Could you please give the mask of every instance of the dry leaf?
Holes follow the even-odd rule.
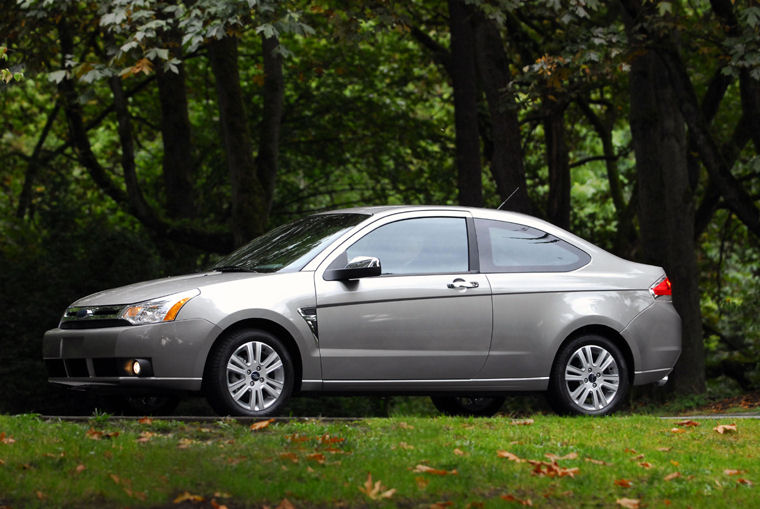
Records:
[[[635,449],[627,448],[624,451],[624,452],[634,454],[638,453],[637,452]]]
[[[513,425],[530,425],[534,424],[534,419],[527,418],[529,419],[513,420],[512,420],[510,424]]]
[[[500,498],[506,501],[510,501],[518,503],[524,506],[531,506],[533,505],[531,500],[529,499],[520,499],[510,494],[505,494],[500,496]]]
[[[115,484],[119,484],[120,483],[120,479],[117,475],[113,474],[109,474],[109,476],[113,481]]]
[[[657,450],[661,452],[668,452],[672,450],[672,447],[658,447]]]
[[[322,444],[330,444],[342,442],[346,439],[345,438],[337,437],[332,437],[328,434],[324,434],[318,438],[318,441]]]
[[[372,500],[390,499],[397,489],[389,489],[381,484],[381,480],[378,480],[373,483],[371,473],[368,473],[368,477],[363,486],[360,486],[358,489]]]
[[[9,445],[15,443],[15,439],[14,439],[10,436],[6,436],[6,432],[0,432],[0,441],[1,443]]]
[[[425,489],[429,483],[429,479],[426,478],[421,476],[417,476],[416,478],[415,476],[415,481],[419,489]]]
[[[213,509],[228,509],[226,505],[217,503],[218,502],[214,499],[213,498],[210,502],[211,505]]]
[[[737,479],[737,483],[748,486],[752,486],[753,484],[750,480],[742,478],[738,478],[740,479]]]
[[[678,478],[682,476],[680,472],[673,472],[673,473],[666,475],[664,478],[665,481],[670,481],[674,479]]]
[[[444,501],[440,502],[436,502],[430,505],[428,509],[444,509],[453,505],[453,502],[449,501]]]
[[[672,433],[685,433],[686,431],[685,429],[674,427],[675,428],[671,428],[670,431]]]
[[[441,469],[436,469],[423,464],[419,464],[414,468],[413,472],[418,473],[425,473],[444,476],[445,475],[457,475],[458,473],[456,469],[449,471]]]
[[[532,460],[527,460],[528,463],[534,466],[532,473],[534,475],[552,477],[563,477],[567,476],[575,478],[575,474],[579,473],[579,468],[567,468],[559,467],[556,462],[547,462]]]
[[[270,419],[262,421],[258,421],[252,424],[251,423],[250,430],[253,431],[257,431],[263,429],[267,427],[274,422],[275,422],[275,418],[270,418]]]
[[[306,455],[307,459],[315,461],[320,464],[324,464],[325,462],[325,457],[323,454],[319,453],[314,453],[312,454]]]
[[[202,502],[205,500],[203,496],[192,494],[186,491],[176,497],[173,501],[174,504],[179,504],[186,501],[193,502]]]
[[[722,472],[726,475],[738,475],[746,472],[746,470],[730,469],[726,469]]]
[[[464,452],[458,448],[455,448],[453,451],[454,454],[458,456],[464,456],[465,454],[465,452]]]
[[[310,437],[297,434],[286,435],[285,438],[290,442],[304,442],[310,440]]]
[[[498,457],[505,458],[509,460],[514,461],[520,463],[525,461],[525,460],[510,452],[509,451],[499,450],[497,453]]]
[[[280,454],[280,458],[284,459],[288,459],[294,463],[298,463],[300,461],[299,460],[296,454],[291,452],[286,452],[288,453],[282,453]]]
[[[136,440],[136,442],[141,443],[145,443],[151,440],[154,435],[155,437],[156,433],[146,431],[140,433],[140,437]]]
[[[78,473],[80,473],[86,470],[86,466],[84,464],[80,464],[75,468],[75,472]]]
[[[143,417],[138,420],[138,423],[144,425],[151,425],[152,423],[152,419],[148,417]]]
[[[616,504],[627,509],[638,509],[640,506],[640,500],[638,499],[621,498],[616,500]]]
[[[653,465],[651,463],[647,462],[642,462],[638,465],[645,469],[649,469],[652,468]]]
[[[284,498],[276,508],[277,509],[295,509],[294,505],[286,498]]]
[[[399,448],[407,450],[413,450],[414,448],[414,446],[410,445],[405,442],[400,442],[398,445]],[[392,449],[395,449],[395,446],[393,446]]]
[[[614,484],[621,487],[626,488],[630,488],[632,485],[631,481],[624,478],[614,480]]]
[[[177,448],[180,449],[185,449],[189,448],[189,446],[197,442],[193,440],[186,438],[180,438]]]
[[[553,461],[577,459],[578,455],[575,451],[570,453],[563,456],[558,456],[554,454],[550,453],[545,454],[545,458],[546,457]]]
[[[679,466],[680,463],[679,462],[674,460],[670,460],[670,463],[674,466]]]
[[[414,429],[414,426],[407,424],[409,423],[403,422],[399,422],[398,425],[399,428],[403,429],[410,430]]]
[[[611,466],[613,464],[600,460],[593,459],[589,457],[586,457],[584,461],[599,465]]]
[[[678,426],[689,427],[694,427],[699,426],[699,423],[692,420],[684,420],[677,423]]]
[[[719,425],[712,429],[719,433],[722,434],[738,431],[735,423],[731,423],[733,424]]]
[[[46,495],[41,491],[37,490],[36,493],[37,498],[40,500],[42,500],[46,498]]]

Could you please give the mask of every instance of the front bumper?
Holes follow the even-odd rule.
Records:
[[[216,325],[201,319],[193,319],[146,325],[87,329],[53,329],[46,332],[43,338],[43,359],[49,368],[49,382],[82,389],[99,388],[121,388],[128,389],[143,388],[194,391],[200,390],[206,358],[212,344],[221,331]],[[123,359],[148,359],[152,367],[151,376],[127,376],[119,366]]]

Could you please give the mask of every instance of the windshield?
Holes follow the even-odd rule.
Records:
[[[294,272],[300,270],[319,253],[342,234],[368,217],[363,214],[325,214],[309,216],[276,228],[262,235],[223,258],[211,267],[211,270],[266,272]]]

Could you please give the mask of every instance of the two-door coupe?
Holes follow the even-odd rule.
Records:
[[[315,214],[272,230],[230,254],[206,272],[154,280],[96,293],[78,300],[65,311],[58,328],[46,332],[42,347],[51,382],[76,388],[148,394],[202,391],[219,414],[263,416],[277,413],[294,393],[324,392],[429,394],[440,411],[456,414],[489,415],[497,411],[508,391],[547,391],[558,411],[583,414],[607,414],[618,408],[632,386],[666,380],[681,352],[681,321],[672,304],[670,283],[662,268],[625,261],[545,221],[517,213],[451,206],[391,206],[348,209]]]

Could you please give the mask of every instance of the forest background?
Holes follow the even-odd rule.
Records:
[[[664,266],[673,283],[674,302],[683,319],[683,352],[668,388],[671,396],[752,391],[760,386],[760,244],[760,4],[755,1],[451,0],[447,1],[135,0],[93,1],[2,0],[0,23],[0,307],[6,315],[0,333],[0,412],[62,412],[80,403],[48,385],[40,351],[42,332],[56,326],[65,306],[87,293],[140,280],[201,270],[211,260],[272,227],[314,211],[368,204],[454,204],[495,207],[512,194],[506,208],[542,217],[626,258]]]

